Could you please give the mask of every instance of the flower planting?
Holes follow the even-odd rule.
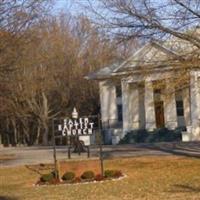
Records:
[[[66,184],[70,184],[81,183],[92,182],[96,182],[110,180],[117,179],[124,176],[123,175],[122,172],[118,170],[105,170],[104,175],[98,174],[94,175],[96,174],[91,170],[86,170],[88,171],[84,171],[80,176],[77,176],[75,172],[71,171],[68,171],[63,174],[61,178],[62,179],[56,179],[55,175],[56,174],[52,172],[47,174],[43,174],[40,178],[36,185],[47,185]]]

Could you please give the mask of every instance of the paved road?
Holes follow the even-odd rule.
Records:
[[[192,142],[190,143],[164,143],[146,144],[124,145],[107,146],[103,146],[103,155],[105,159],[116,157],[134,157],[139,156],[160,155],[158,156],[174,155],[187,156],[200,158],[200,142]],[[44,147],[41,146],[37,147],[16,147],[0,148],[0,167],[16,166],[28,164],[33,164],[46,163],[53,162],[53,152],[52,147]],[[61,146],[57,148],[57,156],[59,160],[67,160],[67,146]],[[89,159],[94,159],[98,157],[99,153],[99,147],[91,147],[91,158]],[[87,155],[88,154],[84,153],[80,156],[76,154],[72,154],[72,159],[87,159]],[[10,157],[10,159],[2,160],[3,157]]]

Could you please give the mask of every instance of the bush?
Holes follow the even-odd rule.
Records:
[[[86,171],[81,175],[81,179],[87,180],[91,180],[94,179],[95,175],[93,171]]]
[[[117,178],[123,176],[122,172],[120,170],[116,170],[115,173],[115,177]]]
[[[95,177],[95,180],[98,181],[102,181],[104,178],[101,174],[97,174]]]
[[[62,180],[67,181],[71,181],[75,179],[75,173],[73,172],[67,172],[62,176]]]
[[[105,170],[104,172],[104,176],[107,178],[109,178],[114,177],[115,171],[116,170]]]
[[[120,144],[124,144],[143,143],[147,143],[162,142],[166,142],[181,141],[181,133],[184,129],[184,127],[182,128],[178,128],[174,130],[168,130],[167,128],[163,128],[157,129],[153,131],[149,132],[146,130],[136,130],[128,132],[122,140],[121,138]]]
[[[51,173],[47,174],[45,174],[40,177],[40,181],[43,182],[49,182],[53,181],[54,177],[55,178],[53,174]]]
[[[117,178],[122,176],[122,175],[121,171],[117,170],[105,170],[104,173],[104,177],[107,178]]]

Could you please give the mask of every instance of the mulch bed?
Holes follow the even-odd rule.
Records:
[[[48,186],[63,185],[70,185],[85,184],[98,183],[102,183],[106,181],[113,181],[120,180],[126,177],[127,176],[123,174],[119,177],[108,178],[104,178],[100,180],[94,180],[96,179],[90,180],[83,180],[79,179],[81,180],[76,179],[73,181],[69,181],[55,180],[51,182],[46,183],[39,181],[35,184],[33,185],[36,186]]]
[[[118,180],[124,177],[125,177],[119,170],[119,173],[114,177],[102,177],[100,173],[100,165],[99,160],[88,160],[86,161],[69,161],[71,162],[63,161],[59,162],[59,169],[60,177],[62,177],[62,176],[65,172],[72,171],[76,174],[76,178],[70,181],[63,181],[62,179],[58,180],[59,179],[53,179],[52,181],[48,182],[43,182],[39,180],[36,184],[33,185],[37,186],[56,185],[71,184],[69,185],[76,184],[84,184],[101,182],[114,180]],[[53,170],[53,164],[38,164],[40,165],[29,166],[29,168],[31,168],[35,171],[41,174],[45,174],[47,171],[49,172]],[[90,170],[94,172],[95,174],[95,178],[93,179],[84,179],[84,180],[80,178],[82,173],[87,170]]]

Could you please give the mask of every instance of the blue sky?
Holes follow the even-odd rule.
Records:
[[[73,14],[81,13],[82,12],[80,8],[76,2],[80,2],[83,3],[87,1],[83,0],[54,0],[55,4],[53,10],[53,12],[65,11],[69,12],[69,11]]]
[[[88,5],[88,1],[86,0],[54,0],[54,6],[52,10],[52,12],[56,14],[57,13],[60,11],[66,12],[70,12],[73,15],[82,14],[82,13],[86,15],[90,15],[91,13],[86,9],[88,8],[82,8],[84,7],[80,5],[84,5],[84,6]],[[97,1],[95,0],[90,1],[92,2],[93,6],[97,8],[98,7],[97,5]]]
[[[53,12],[57,12],[62,10],[69,9],[70,8],[71,0],[54,0],[55,4],[53,10]]]

